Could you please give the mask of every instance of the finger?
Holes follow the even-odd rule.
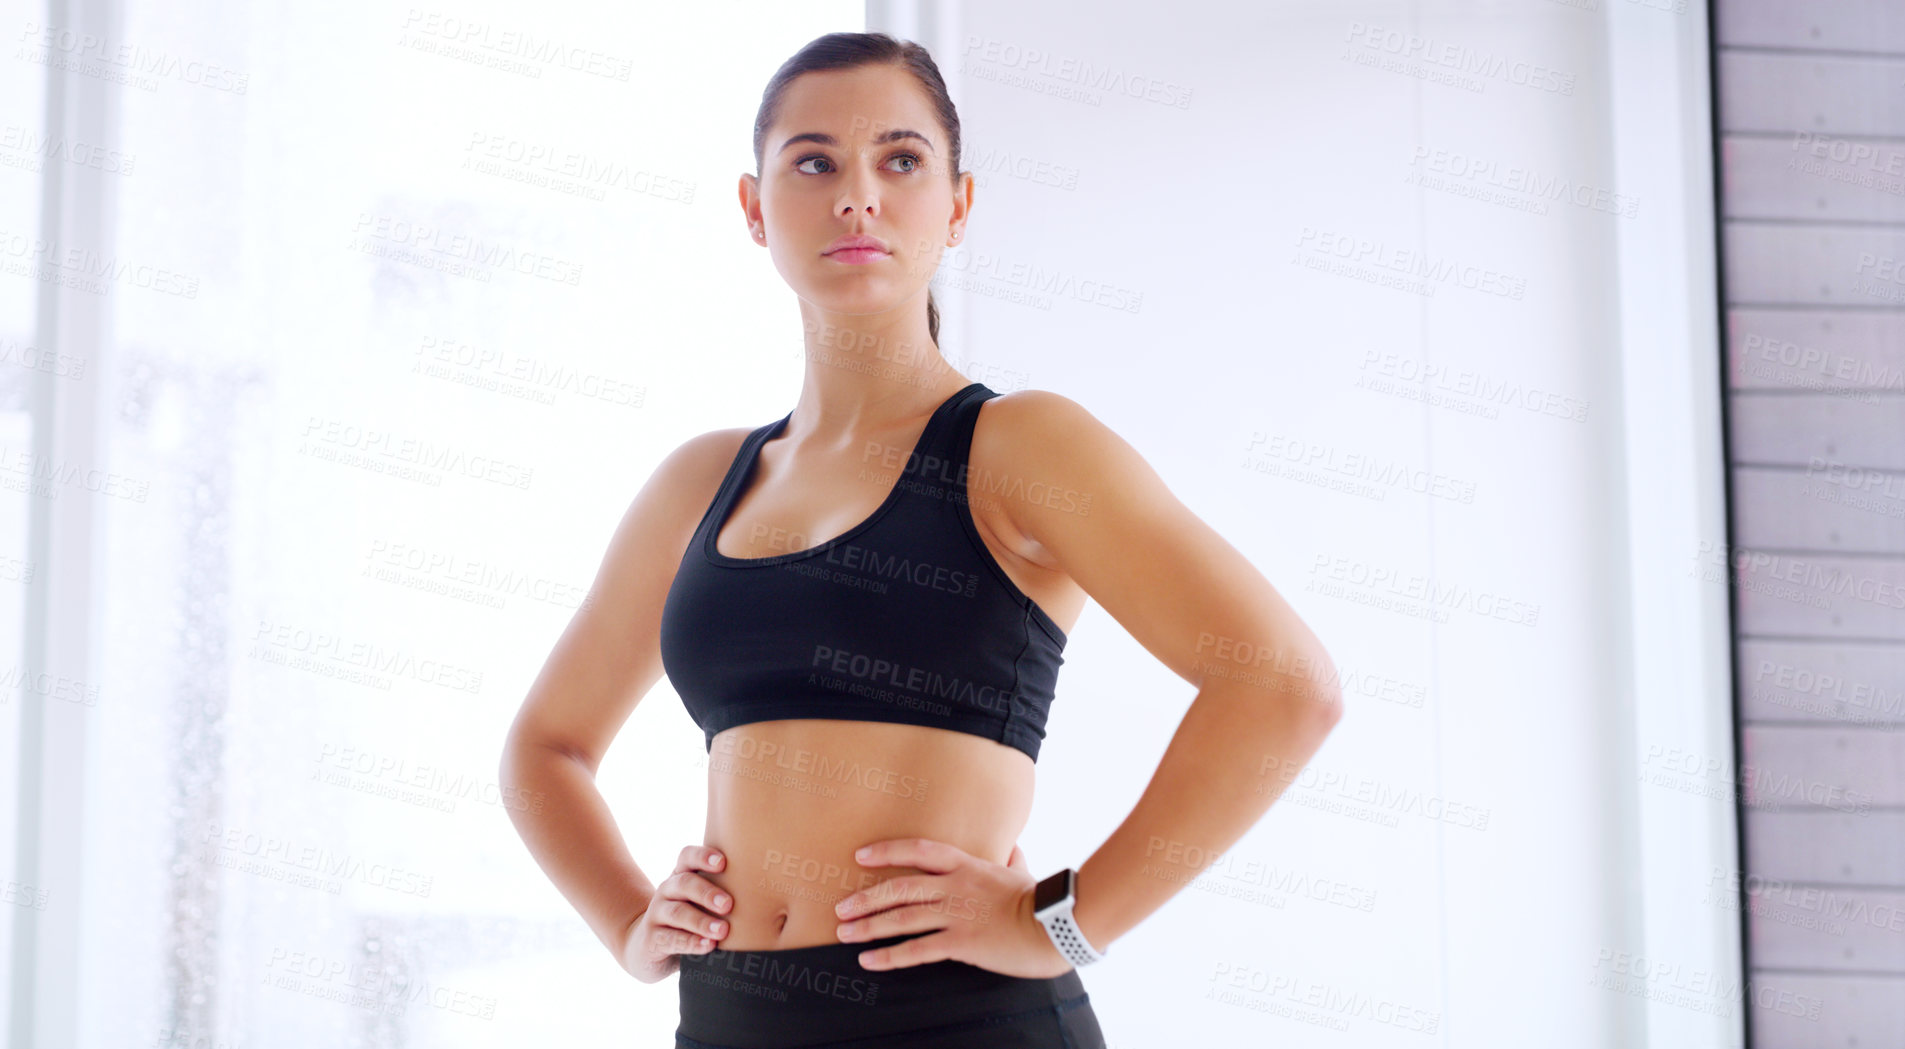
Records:
[[[712,938],[689,933],[679,929],[667,928],[657,930],[650,940],[652,955],[659,957],[684,954],[705,954],[720,947],[719,941]]]
[[[692,903],[673,899],[665,900],[663,911],[658,917],[667,925],[697,937],[705,937],[718,942],[726,936],[729,930],[728,923],[709,914]]]
[[[908,967],[952,958],[953,938],[945,932],[918,937],[897,944],[861,952],[858,958],[862,967],[871,970],[882,970]]]
[[[893,906],[930,898],[934,890],[933,882],[940,877],[936,875],[902,875],[885,880],[868,889],[850,895],[836,904],[836,916],[844,921],[877,912]]]
[[[898,907],[842,924],[835,932],[841,942],[867,941],[895,935],[942,930],[948,925],[945,915],[928,904],[915,903]]]
[[[1020,846],[1015,843],[1007,864],[1008,868],[1030,872],[1029,862]]]
[[[856,859],[864,866],[909,866],[934,873],[949,873],[970,858],[970,854],[950,844],[926,838],[899,838],[875,842],[856,851]]]
[[[671,888],[667,897],[694,902],[712,913],[724,914],[732,907],[732,898],[721,886],[709,879],[693,872],[677,872],[663,883]]]
[[[720,871],[725,865],[725,856],[717,849],[703,845],[690,845],[684,847],[679,854],[677,864],[672,873],[695,870]]]
[[[681,954],[701,954],[713,950],[717,944],[715,940],[671,927],[659,926],[654,929],[649,940],[652,952],[658,955]]]

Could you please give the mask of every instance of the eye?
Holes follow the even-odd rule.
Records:
[[[805,174],[822,174],[826,172],[803,169],[803,165],[816,161],[827,166],[830,171],[833,163],[824,155],[811,154],[800,158],[794,163],[795,170]],[[900,171],[901,174],[910,174],[918,170],[923,164],[923,159],[911,151],[893,155],[890,161],[908,161],[911,166]]]

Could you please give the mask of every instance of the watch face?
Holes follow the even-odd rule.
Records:
[[[1034,906],[1035,912],[1040,912],[1062,901],[1072,894],[1074,871],[1068,869],[1055,873],[1039,883],[1035,889]]]

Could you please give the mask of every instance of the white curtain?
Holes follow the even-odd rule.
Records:
[[[0,479],[0,670],[7,671],[5,819],[10,1046],[513,1046],[525,1044],[663,1044],[675,1022],[674,986],[630,982],[530,858],[508,821],[495,770],[508,721],[589,583],[620,512],[663,454],[702,429],[763,421],[798,381],[799,331],[791,297],[748,238],[734,197],[762,87],[779,63],[814,35],[864,26],[861,4],[170,4],[123,0],[111,5],[9,4],[0,86]],[[663,681],[640,708],[602,781],[640,863],[663,873],[680,845],[699,840],[700,738]]]

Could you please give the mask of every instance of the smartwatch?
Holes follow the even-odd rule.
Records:
[[[1066,868],[1045,878],[1036,885],[1034,895],[1034,913],[1062,955],[1077,968],[1103,959],[1107,952],[1096,951],[1082,934],[1072,917],[1075,895],[1076,870]]]

